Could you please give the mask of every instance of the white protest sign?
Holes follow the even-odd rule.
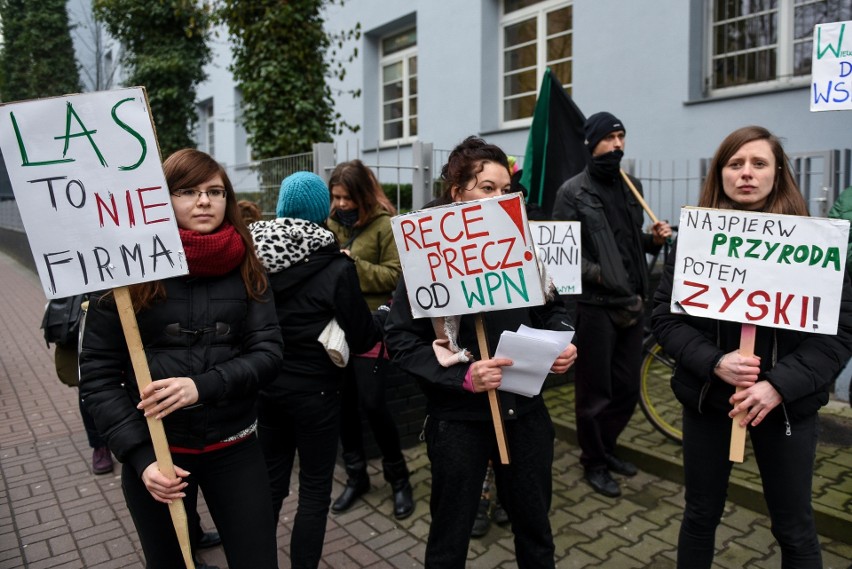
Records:
[[[144,88],[133,88],[28,101],[0,106],[0,147],[42,284],[48,298],[55,298],[187,274],[187,267],[164,175]]]
[[[530,221],[529,226],[540,262],[544,265],[556,288],[558,294],[578,294],[582,293],[581,268],[581,233],[580,222],[574,221]]]
[[[544,304],[544,292],[532,241],[529,232],[523,199],[519,193],[505,196],[452,204],[419,211],[391,218],[394,235],[400,255],[404,277],[414,317],[429,317],[465,314]]]
[[[702,317],[815,333],[836,335],[850,221],[726,210],[682,208],[679,226],[671,311]]]
[[[852,21],[818,24],[814,27],[812,65],[812,81],[810,111],[847,110],[852,109]]]

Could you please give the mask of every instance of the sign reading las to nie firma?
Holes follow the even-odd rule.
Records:
[[[847,110],[852,109],[852,21],[816,25],[814,31],[812,65],[812,81],[810,111]]]
[[[42,285],[48,298],[55,298],[187,274],[187,267],[161,163],[145,91],[137,88],[73,95],[0,105],[0,147]]]

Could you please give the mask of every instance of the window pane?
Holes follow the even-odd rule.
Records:
[[[538,85],[536,69],[532,69],[524,72],[507,75],[504,78],[504,96],[508,97],[513,95],[527,93],[531,92],[536,94]]]
[[[537,61],[536,49],[536,45],[533,43],[520,48],[511,49],[506,51],[504,57],[504,66],[506,73],[511,71],[536,65]]]
[[[559,59],[568,58],[572,56],[572,34],[567,34],[551,38],[547,42],[547,60],[551,61]]]
[[[401,61],[383,67],[383,82],[386,83],[397,81],[402,77],[403,71],[403,65]]]
[[[417,94],[417,78],[412,76],[409,80],[409,95],[412,96]]]
[[[508,121],[524,118],[528,118],[533,115],[536,99],[535,94],[508,100],[504,101],[504,119]]]
[[[515,11],[531,6],[541,1],[542,0],[504,0],[504,14],[508,14]]]
[[[385,56],[402,50],[412,46],[416,45],[416,28],[382,39],[382,51]]]
[[[390,103],[386,103],[383,107],[383,120],[388,121],[402,118],[403,114],[403,106],[401,101]]]
[[[550,65],[551,72],[559,81],[564,86],[572,84],[572,61],[566,61],[564,62]]]
[[[411,56],[413,57],[409,57],[408,61],[409,67],[409,74],[412,75],[416,75],[417,73],[417,56]]]
[[[392,100],[400,99],[403,95],[403,85],[401,81],[389,84],[383,86],[383,101],[388,102]]]
[[[409,130],[410,128],[409,136],[417,136],[417,118],[415,117],[410,119],[409,124]]]
[[[513,25],[507,26],[504,30],[504,41],[506,48],[511,47],[521,43],[535,41],[537,36],[536,27],[536,20],[533,18]]]
[[[385,123],[383,130],[384,134],[384,139],[387,140],[402,138],[403,134],[403,126],[402,121],[395,121],[397,122]]]
[[[567,6],[567,7],[549,12],[547,15],[547,34],[552,35],[560,32],[567,31],[572,29],[572,6]]]
[[[418,114],[417,111],[417,97],[411,97],[409,100],[409,115],[411,116],[415,116]]]

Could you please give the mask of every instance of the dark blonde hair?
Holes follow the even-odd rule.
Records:
[[[240,271],[248,296],[254,300],[260,300],[267,288],[267,280],[265,271],[256,254],[253,240],[243,220],[238,206],[233,187],[223,167],[208,154],[198,150],[186,148],[176,151],[164,161],[163,166],[167,184],[169,189],[188,188],[197,186],[209,180],[218,174],[222,178],[226,193],[225,221],[230,222],[240,236],[245,245],[246,253],[240,265]],[[153,281],[130,286],[129,289],[134,306],[137,312],[166,297],[165,288],[161,281]]]
[[[249,200],[238,200],[237,205],[240,211],[243,222],[247,225],[262,219],[262,213],[259,207],[256,203]]]
[[[507,155],[497,146],[486,142],[481,138],[474,136],[469,136],[452,150],[446,163],[441,170],[442,192],[440,203],[449,203],[453,201],[452,194],[453,188],[466,188],[469,182],[476,179],[477,175],[483,171],[485,163],[491,162],[502,165],[511,176]]]
[[[385,194],[371,169],[358,159],[338,164],[330,176],[328,184],[329,190],[336,185],[343,186],[358,209],[359,215],[354,227],[361,227],[369,222],[377,205],[393,216],[397,211]],[[337,213],[333,199],[330,215]]]
[[[722,141],[713,158],[699,198],[698,206],[719,209],[735,209],[735,204],[724,192],[722,178],[722,170],[734,154],[745,144],[763,139],[769,143],[776,165],[775,179],[772,190],[762,211],[768,213],[808,216],[807,205],[798,188],[787,157],[779,139],[764,127],[756,126],[746,126],[733,131]]]

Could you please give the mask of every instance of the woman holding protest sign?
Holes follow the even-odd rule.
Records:
[[[432,517],[425,557],[425,566],[464,568],[472,527],[479,507],[481,489],[489,459],[493,460],[499,498],[511,521],[515,540],[518,567],[554,567],[554,544],[548,516],[551,501],[554,428],[541,396],[525,397],[502,391],[498,392],[512,461],[501,465],[487,393],[501,386],[502,367],[512,365],[512,360],[504,358],[481,358],[475,320],[482,317],[491,349],[497,346],[502,331],[516,331],[520,325],[556,330],[572,330],[569,315],[550,285],[545,305],[437,318],[413,318],[405,282],[399,283],[386,325],[386,340],[395,363],[416,378],[427,399],[427,415],[424,430],[432,477],[430,508]],[[510,176],[507,157],[501,149],[475,137],[468,137],[451,152],[441,174],[444,187],[443,203],[462,202],[500,196],[510,191]],[[574,345],[565,349],[554,362],[550,371],[563,374],[577,358]]]
[[[149,567],[182,567],[182,557],[167,504],[182,497],[191,516],[201,489],[222,540],[229,568],[277,568],[276,538],[267,471],[256,435],[256,402],[259,389],[276,375],[282,364],[282,340],[265,272],[254,252],[253,240],[241,219],[231,183],[222,167],[211,156],[191,148],[172,153],[163,166],[190,275],[129,286],[152,379],[140,395],[112,292],[91,297],[80,357],[82,397],[114,454],[122,463],[122,488]],[[145,417],[163,421],[177,477],[171,480],[159,471]]]
[[[350,376],[344,385],[341,436],[344,463],[348,478],[344,490],[331,506],[335,513],[345,512],[370,488],[359,408],[363,409],[381,453],[384,478],[391,486],[394,504],[393,512],[396,519],[405,519],[415,510],[408,470],[402,451],[397,426],[385,400],[386,375],[397,370],[387,362],[386,349],[379,340],[367,352],[358,354],[351,359],[347,371]],[[376,310],[389,300],[399,280],[401,269],[398,252],[393,237],[390,219],[396,212],[371,170],[358,159],[336,165],[328,183],[332,200],[328,227],[335,234],[343,252],[354,260],[362,292],[371,310]]]
[[[708,568],[712,566],[716,528],[723,512],[732,464],[728,457],[732,418],[745,412],[741,427],[748,427],[772,523],[772,532],[782,549],[782,568],[821,568],[821,557],[811,504],[812,476],[818,428],[817,410],[827,403],[829,383],[849,356],[852,345],[852,290],[847,273],[843,287],[837,335],[812,334],[802,331],[756,326],[754,356],[740,354],[741,323],[671,313],[670,307],[677,254],[672,252],[654,298],[653,331],[660,344],[677,362],[671,383],[676,396],[683,406],[683,449],[686,505],[678,541],[678,568]],[[722,142],[713,159],[699,199],[699,207],[804,216],[808,215],[805,202],[797,187],[788,160],[778,139],[763,127],[751,126],[732,131]]]

